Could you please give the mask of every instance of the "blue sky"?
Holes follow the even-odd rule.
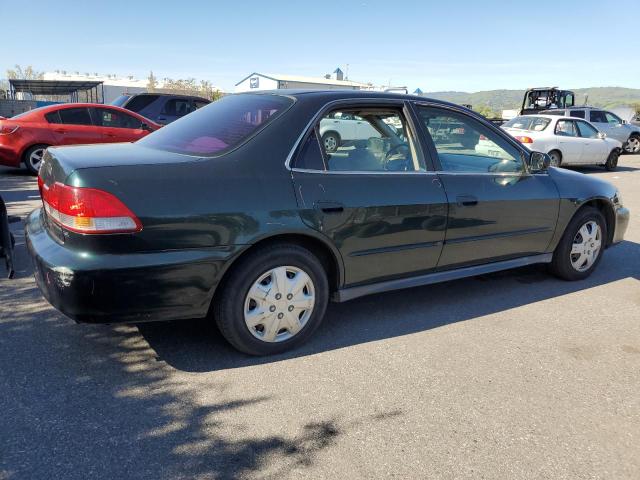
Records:
[[[0,0],[0,13],[12,12],[18,4],[15,20],[3,18],[0,73],[16,64],[33,66],[37,69],[108,73],[146,77],[151,69],[157,77],[206,79],[229,91],[235,83],[254,71],[319,76],[349,64],[349,79],[380,84],[406,85],[412,90],[418,87],[425,91],[454,90],[468,91],[548,85],[572,88],[599,86],[640,87],[639,39],[637,33],[638,0],[603,1],[585,0],[529,1],[431,1],[317,0],[310,2],[266,0],[213,1],[161,2],[106,0],[99,2]]]

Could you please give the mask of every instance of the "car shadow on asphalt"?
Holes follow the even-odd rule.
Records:
[[[544,265],[532,266],[444,283],[374,295],[339,304],[329,304],[324,322],[307,343],[293,351],[269,357],[253,357],[242,354],[230,347],[210,322],[201,320],[186,320],[171,322],[142,324],[138,326],[140,332],[156,353],[157,357],[177,369],[190,372],[206,372],[264,364],[419,332],[458,322],[477,319],[483,316],[582,291],[628,278],[640,279],[640,244],[624,241],[606,251],[598,268],[588,279],[575,282],[562,281],[548,274]]]

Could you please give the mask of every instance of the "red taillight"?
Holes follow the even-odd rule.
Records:
[[[110,193],[97,189],[78,187],[73,187],[57,182],[49,186],[45,185],[39,176],[38,183],[46,212],[51,219],[63,227],[74,232],[92,234],[115,233],[131,233],[140,231],[142,226],[139,220],[120,200]]]
[[[19,128],[19,126],[15,125],[0,125],[0,135],[9,135],[15,133]]]
[[[533,139],[529,137],[525,136],[515,136],[515,139],[524,144],[529,144],[533,143]]]

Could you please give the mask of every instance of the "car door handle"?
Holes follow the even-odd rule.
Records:
[[[324,213],[331,214],[336,214],[344,212],[344,205],[338,202],[324,201],[320,201],[315,203],[315,208],[320,210]]]
[[[461,195],[456,197],[458,207],[459,206],[474,206],[478,204],[478,200],[477,197],[470,195]]]

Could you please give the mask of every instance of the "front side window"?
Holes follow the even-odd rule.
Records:
[[[621,119],[615,115],[609,112],[605,112],[606,121],[611,125],[617,125],[622,123]]]
[[[385,107],[375,108],[357,107],[359,108],[333,111],[324,116],[315,128],[320,144],[326,168],[331,171],[425,171],[425,166],[417,155],[415,142],[401,109]],[[304,163],[309,163],[305,158]]]
[[[279,116],[292,104],[293,100],[285,96],[264,94],[241,94],[227,96],[177,121],[173,122],[136,142],[146,147],[192,155],[219,155],[234,148]]]
[[[60,110],[59,109],[60,123],[64,124],[77,125],[92,125],[92,121],[89,112],[88,108],[69,108]]]
[[[585,117],[585,111],[583,110],[571,110],[569,116],[576,118],[580,118],[584,119]]]
[[[423,107],[418,107],[419,115],[435,146],[442,171],[473,173],[520,173],[525,171],[524,163],[519,150],[509,142],[498,134],[474,119],[464,114],[432,107]]]
[[[191,101],[188,99],[169,99],[165,105],[162,113],[166,115],[175,116],[181,117],[191,112],[193,109],[191,105]]]
[[[594,139],[598,137],[598,131],[594,127],[583,121],[576,121],[578,131],[581,137],[586,138],[594,138]]]
[[[604,111],[596,111],[594,110],[590,112],[590,121],[594,123],[607,123],[607,119]]]
[[[577,137],[578,135],[576,130],[574,121],[568,120],[559,120],[556,125],[555,130],[555,134],[561,136],[573,137]]]
[[[137,129],[141,128],[142,122],[136,118],[123,112],[105,108],[96,108],[93,110],[97,126],[116,128],[120,128]]]

